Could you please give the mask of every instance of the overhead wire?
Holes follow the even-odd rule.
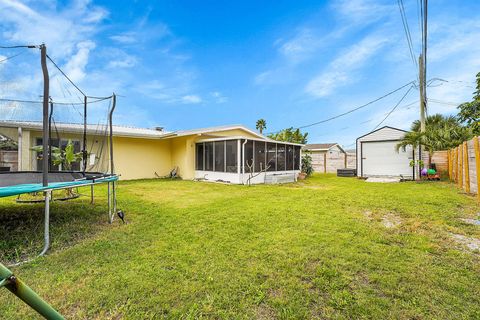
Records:
[[[397,108],[400,104],[405,98],[409,93],[412,90],[413,86],[410,86],[410,87],[397,103],[385,117],[372,131],[375,130],[388,119],[388,118]]]
[[[415,69],[418,73],[418,63],[415,57],[413,48],[413,44],[412,40],[409,26],[407,17],[406,16],[403,0],[397,0],[397,2],[399,9],[405,34],[409,50],[410,56],[414,65],[417,68]]]
[[[387,93],[377,98],[357,107],[351,109],[347,111],[328,118],[312,123],[294,128],[297,129],[302,129],[314,126],[320,124],[328,122],[344,116],[364,108],[389,96],[393,94],[410,85],[412,85],[413,81],[411,81],[407,83],[398,88]]]

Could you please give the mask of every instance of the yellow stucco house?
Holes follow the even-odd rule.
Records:
[[[276,141],[266,137],[242,125],[228,125],[208,128],[169,132],[161,128],[150,129],[121,126],[113,126],[113,139],[115,172],[119,174],[123,180],[165,177],[175,168],[180,178],[212,181],[219,181],[238,184],[255,183],[277,183],[295,181],[300,170],[301,149],[302,145]],[[0,134],[18,142],[18,171],[40,170],[39,161],[35,152],[31,150],[32,146],[40,145],[42,141],[42,122],[0,121]],[[87,140],[86,149],[89,155],[86,171],[107,171],[109,161],[107,127],[96,125],[87,125]],[[63,147],[70,139],[78,151],[82,148],[83,125],[71,124],[55,124],[51,134],[52,144]],[[81,170],[79,162],[73,170]],[[60,166],[56,170],[63,170]]]

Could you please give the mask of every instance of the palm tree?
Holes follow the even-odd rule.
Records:
[[[262,117],[262,119],[257,120],[256,125],[256,129],[259,130],[260,134],[262,134],[264,129],[266,128],[266,119],[265,121]]]
[[[397,145],[396,147],[397,151],[401,148],[405,147],[409,145],[416,149],[422,144],[429,155],[428,166],[430,166],[434,151],[446,150],[457,146],[467,140],[471,138],[472,134],[471,130],[461,125],[454,116],[444,116],[440,114],[434,114],[426,118],[425,125],[426,129],[424,133],[420,133],[420,120],[415,120],[412,124],[411,129]]]

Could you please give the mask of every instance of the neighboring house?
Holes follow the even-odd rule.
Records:
[[[15,142],[7,136],[0,134],[0,171],[18,171],[18,155],[17,146]]]
[[[410,146],[400,149],[397,153],[396,146],[406,133],[406,131],[388,126],[383,127],[357,138],[357,176],[362,177],[398,177],[402,176],[406,178],[415,178],[416,172],[416,168],[410,166],[410,161],[418,158],[419,152],[415,150]]]
[[[341,169],[348,168],[349,156],[345,150],[337,143],[320,143],[316,144],[308,144],[304,146],[303,150],[310,152],[312,159],[312,165],[315,172],[326,173],[336,173],[337,169]],[[355,163],[354,165],[350,168],[355,168]]]
[[[301,147],[304,145],[274,141],[242,125],[229,125],[202,129],[168,132],[162,128],[148,129],[119,126],[113,126],[113,138],[115,171],[120,174],[122,179],[136,179],[166,176],[175,168],[182,179],[197,179],[235,183],[254,183],[294,181],[300,171]],[[0,121],[0,133],[10,137],[18,142],[18,170],[40,170],[41,162],[31,147],[42,143],[42,122],[24,122]],[[89,153],[87,171],[107,171],[109,161],[107,131],[106,126],[87,125],[87,142],[86,149]],[[59,147],[65,146],[70,139],[73,143],[76,151],[81,151],[82,145],[83,125],[57,123],[52,131],[52,143]],[[81,170],[81,164],[77,163],[74,169]],[[61,166],[56,168],[56,170],[62,170]]]

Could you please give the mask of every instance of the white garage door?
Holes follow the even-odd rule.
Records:
[[[402,175],[406,177],[410,177],[414,174],[409,164],[412,159],[413,159],[412,148],[408,147],[405,149],[400,149],[398,153],[395,149],[395,147],[398,141],[390,141],[386,142],[362,142],[362,156],[363,176],[398,176]]]

